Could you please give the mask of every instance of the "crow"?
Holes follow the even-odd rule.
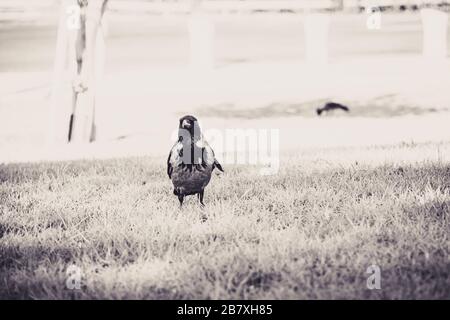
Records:
[[[322,112],[326,111],[327,112],[331,110],[333,110],[340,109],[344,111],[349,112],[349,108],[346,106],[339,104],[340,103],[328,102],[330,103],[326,103],[322,108],[317,108],[316,113],[320,116]]]
[[[222,172],[224,172],[221,165],[217,160],[212,149],[204,138],[199,125],[198,121],[194,116],[186,115],[179,120],[178,136],[178,140],[171,149],[167,161],[167,173],[173,184],[174,188],[173,192],[178,198],[181,207],[186,196],[196,194],[201,205],[204,206],[203,200],[204,194],[204,190],[210,181],[212,172],[216,168]]]

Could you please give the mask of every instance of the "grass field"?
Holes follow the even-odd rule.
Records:
[[[364,14],[334,14],[330,17],[329,64],[319,69],[305,62],[304,16],[295,14],[214,15],[215,35],[214,46],[215,68],[199,76],[189,68],[189,37],[187,16],[109,13],[105,79],[97,97],[98,141],[84,146],[65,145],[47,149],[45,143],[50,107],[51,72],[55,56],[57,10],[45,10],[50,13],[31,20],[18,11],[0,12],[0,219],[0,299],[307,299],[343,298],[396,299],[450,299],[450,135],[449,59],[432,65],[422,59],[422,27],[420,13],[383,13],[381,30],[368,30]],[[225,174],[215,175],[206,190],[204,210],[190,197],[181,211],[166,173],[165,162],[180,115],[198,115],[207,129],[280,129],[281,170],[274,176],[259,176],[259,167],[224,165]],[[343,102],[352,111],[318,118],[314,110],[327,101]],[[381,290],[367,289],[368,268],[374,264],[381,268]],[[67,270],[74,265],[82,270],[81,289],[69,290]],[[69,80],[65,93],[72,93]],[[87,157],[98,160],[74,160]],[[216,155],[222,154],[215,144]]]
[[[344,298],[397,299],[450,298],[450,217],[450,143],[416,145],[409,144],[387,147],[314,149],[289,152],[283,155],[279,174],[267,177],[259,176],[255,168],[244,166],[225,166],[225,174],[215,176],[205,195],[206,209],[200,209],[192,197],[180,211],[165,172],[164,159],[147,157],[112,160],[0,165],[0,298],[45,298],[82,299],[86,298],[207,299],[257,299],[268,298],[303,299]],[[66,289],[66,270],[72,263],[82,269],[82,285],[80,290]],[[381,290],[367,290],[367,269],[372,263],[381,267]]]

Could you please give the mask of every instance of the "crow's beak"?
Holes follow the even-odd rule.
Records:
[[[182,128],[185,129],[190,129],[192,125],[191,124],[188,120],[183,120],[182,124]]]

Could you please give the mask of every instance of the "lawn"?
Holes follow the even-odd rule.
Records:
[[[260,176],[257,169],[249,166],[225,166],[225,174],[215,175],[205,194],[206,209],[201,209],[192,196],[181,210],[165,172],[165,159],[148,157],[50,163],[0,165],[0,298],[51,299],[131,298],[160,299],[309,299],[340,298],[399,299],[450,298],[450,217],[450,143],[433,144],[429,143],[379,147],[315,149],[292,151],[282,154],[280,172],[272,176]],[[73,264],[82,271],[81,288],[73,290],[66,288],[67,268]],[[381,268],[381,290],[367,289],[367,268],[374,264]]]

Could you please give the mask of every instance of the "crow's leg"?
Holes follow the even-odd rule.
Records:
[[[204,202],[203,204],[204,190],[203,190],[197,194],[199,201],[202,206],[205,206]]]
[[[204,190],[203,190],[197,194],[201,207],[200,207],[202,210],[202,212],[205,207],[205,204],[203,202]],[[203,212],[201,217],[201,221],[204,222],[206,222],[208,218],[204,212]]]
[[[182,194],[178,194],[178,199],[180,203],[180,208],[181,208],[183,203],[184,197],[184,195]]]

